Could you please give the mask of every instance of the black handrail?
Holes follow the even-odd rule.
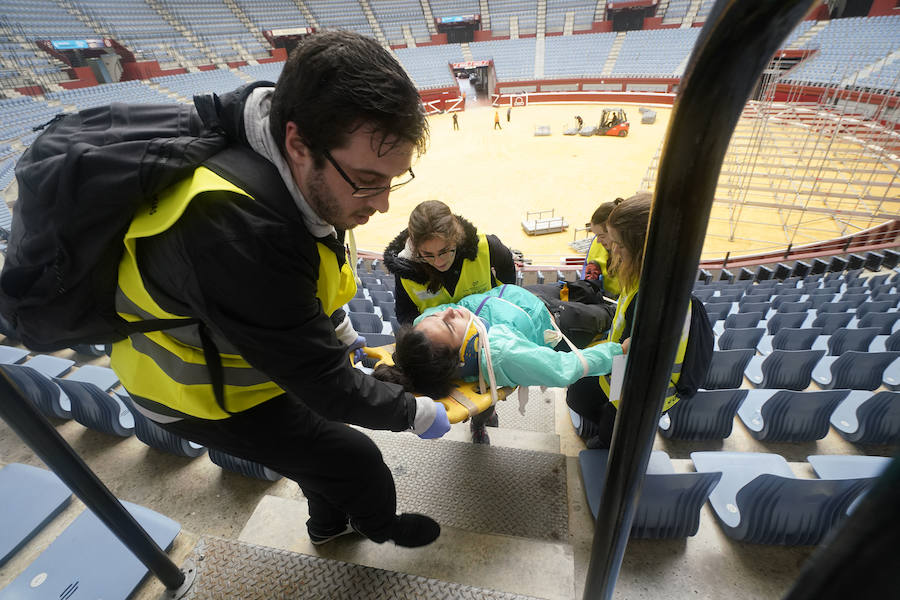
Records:
[[[185,575],[123,506],[46,419],[31,403],[5,373],[0,372],[0,416],[10,427],[32,450],[113,533],[169,590],[177,590],[185,582]]]
[[[720,169],[733,130],[757,80],[782,42],[818,0],[717,0],[695,46],[674,105],[658,175],[635,314],[632,342],[602,495],[583,596],[585,600],[610,599],[623,558],[677,348],[706,231]]]

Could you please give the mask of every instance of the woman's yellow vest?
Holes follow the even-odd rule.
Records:
[[[691,306],[689,302],[688,310],[676,354],[675,364],[674,364],[663,407],[663,412],[669,410],[679,399],[677,392],[676,385],[679,380],[682,366],[687,346],[691,320]],[[637,289],[623,291],[619,298],[611,329],[607,341],[616,342],[624,341],[626,323],[625,318],[626,311],[637,293]],[[611,375],[601,375],[599,381],[602,389],[609,398]],[[613,401],[613,405],[618,409],[618,401]]]
[[[591,261],[595,261],[599,263],[603,277],[603,288],[611,294],[616,295],[620,294],[621,288],[619,283],[615,276],[610,274],[608,269],[609,257],[608,251],[595,235],[587,254],[585,265]]]
[[[179,414],[214,420],[227,418],[229,414],[247,410],[284,392],[264,374],[250,366],[240,355],[220,352],[224,376],[224,409],[217,404],[196,325],[181,328],[135,334],[112,345],[111,366],[128,392],[155,402]],[[142,208],[134,218],[124,239],[125,251],[120,263],[116,304],[117,312],[128,321],[189,318],[164,311],[145,289],[136,260],[136,240],[160,234],[176,223],[194,197],[204,192],[227,191],[251,198],[246,192],[204,167],[198,167],[191,176],[162,192],[155,204]],[[348,259],[341,267],[335,253],[322,243],[317,243],[320,262],[317,286],[317,295],[325,312],[330,315],[356,294],[356,282]]]
[[[475,260],[463,259],[460,277],[452,296],[443,286],[435,292],[428,291],[427,284],[421,284],[405,278],[401,278],[402,285],[412,301],[417,307],[420,314],[427,308],[458,301],[462,298],[472,294],[485,292],[496,286],[492,284],[492,278],[489,245],[485,234],[478,234],[478,240],[477,255]],[[496,285],[501,285],[500,281],[496,281]]]

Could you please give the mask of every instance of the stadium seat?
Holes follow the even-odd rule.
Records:
[[[716,338],[717,346],[718,350],[751,349],[756,350],[758,343],[765,333],[765,328],[726,328],[723,333]]]
[[[758,312],[765,316],[771,308],[771,302],[747,302],[739,305],[738,313],[749,313]]]
[[[862,269],[865,264],[865,257],[857,254],[850,254],[847,258],[847,262],[846,271],[853,271],[858,269]]]
[[[900,356],[900,352],[867,352],[847,351],[838,356],[827,356],[816,367],[813,373],[813,379],[824,389],[839,389],[874,390],[882,385],[884,377],[888,375],[885,371]]]
[[[717,472],[697,473],[676,473],[667,454],[661,451],[652,451],[641,488],[641,493],[634,515],[630,536],[639,539],[675,539],[695,535],[699,527],[700,511],[713,487],[719,482],[721,474]],[[591,511],[596,519],[604,484],[609,451],[604,449],[582,450],[579,454],[579,462],[585,489]]]
[[[900,262],[900,253],[892,250],[887,249],[882,251],[884,258],[882,263],[882,267],[889,269],[894,269]]]
[[[856,326],[864,328],[869,327],[875,327],[879,328],[879,335],[891,335],[897,322],[900,317],[900,313],[896,312],[870,312],[860,317]]]
[[[17,551],[68,505],[71,498],[71,492],[55,474],[45,469],[23,464],[12,463],[0,468],[0,496],[3,500],[3,509],[0,513],[0,566],[7,562]]]
[[[372,300],[368,299],[369,298],[363,299],[355,298],[348,301],[348,306],[351,312],[364,313],[374,313],[374,306]]]
[[[786,460],[781,456],[774,454],[730,452],[692,452],[691,457],[698,472],[722,472],[722,478],[710,495],[710,504],[727,537],[749,543],[786,545],[812,545],[820,543],[829,530],[844,517],[849,506],[872,482],[866,478],[825,480],[796,478]]]
[[[752,303],[770,303],[771,299],[771,292],[761,293],[760,294],[758,290],[754,290],[752,294],[748,294],[741,297],[738,301],[740,306],[741,305]]]
[[[714,350],[709,370],[702,389],[710,390],[719,389],[734,389],[742,387],[744,371],[755,353],[754,349],[738,349],[734,350]]]
[[[884,255],[876,252],[870,251],[865,254],[864,259],[864,269],[871,271],[879,271],[884,261]]]
[[[802,295],[798,293],[794,294],[787,293],[789,294],[781,294],[774,296],[771,300],[771,307],[776,310],[780,308],[783,303],[790,302],[799,302],[802,296]]]
[[[797,313],[806,312],[812,309],[813,305],[810,301],[799,302],[782,302],[776,311],[779,313]]]
[[[832,356],[838,356],[847,351],[867,352],[872,342],[879,333],[879,328],[871,327],[873,328],[841,328],[836,330],[829,338],[827,344],[828,350],[828,354]]]
[[[810,272],[810,275],[817,275],[825,273],[828,267],[828,263],[820,259],[817,258],[812,261]]]
[[[716,290],[712,288],[708,288],[705,286],[700,287],[702,288],[694,289],[692,293],[695,296],[704,303],[710,300],[716,292]]]
[[[837,273],[843,271],[847,268],[847,260],[837,256],[833,256],[829,264],[828,270],[833,273]]]
[[[791,276],[792,268],[784,263],[778,263],[775,268],[772,277],[774,279],[782,280],[786,279]]]
[[[838,404],[847,396],[850,390],[804,391],[759,389],[749,391],[746,398],[737,410],[737,414],[754,439],[770,442],[804,442],[822,439],[829,431],[829,418]]]
[[[379,305],[382,320],[388,322],[395,316],[395,302],[381,302]]]
[[[348,315],[355,330],[359,333],[364,335],[371,333],[382,333],[384,325],[382,319],[374,313],[363,312],[359,313],[350,311]]]
[[[801,261],[796,261],[792,269],[791,274],[792,277],[804,277],[808,275],[811,269],[811,264]]]
[[[253,478],[272,482],[280,480],[282,476],[275,472],[260,464],[239,458],[214,449],[209,449],[208,455],[211,461],[223,469]]]
[[[801,313],[775,313],[766,323],[766,327],[769,334],[774,335],[782,328],[801,328],[809,316],[805,311]]]
[[[666,438],[695,441],[724,439],[731,435],[735,412],[749,391],[745,389],[718,389],[716,390],[699,390],[693,397],[681,400],[673,406],[660,418],[659,427],[660,434]]]
[[[754,272],[746,268],[741,268],[738,277],[738,281],[752,281],[754,277]]]
[[[825,302],[818,307],[817,311],[817,315],[825,313],[845,313],[855,308],[852,302]]]
[[[760,312],[748,312],[746,313],[741,313],[731,314],[726,317],[724,325],[724,329],[735,328],[755,328],[763,318],[764,313]]]
[[[820,291],[827,292],[822,294],[813,294],[809,295],[808,300],[811,306],[811,309],[817,311],[825,303],[833,302],[837,294],[828,292],[828,290],[818,290]]]
[[[835,409],[830,418],[831,423],[841,436],[851,442],[865,444],[900,444],[900,393],[888,391],[873,393],[865,391],[852,391]]]
[[[764,266],[759,266],[756,273],[755,281],[763,281],[772,279],[773,270],[769,268]]]
[[[813,321],[812,327],[822,327],[822,335],[829,336],[833,334],[838,329],[846,326],[854,319],[855,315],[847,312],[835,312],[833,313],[819,313]]]
[[[145,444],[158,450],[186,458],[194,458],[204,453],[207,449],[201,445],[195,444],[168,431],[136,410],[128,393],[124,390],[114,392],[129,410],[134,420],[134,431],[137,438]]]
[[[783,350],[774,350],[765,358],[758,356],[749,361],[745,373],[749,381],[757,388],[804,390],[809,386],[812,370],[825,354],[825,350],[801,350],[797,351]]]
[[[842,304],[849,303],[851,309],[856,309],[863,303],[869,300],[869,293],[845,293],[836,300]]]
[[[383,302],[389,302],[393,304],[394,300],[393,292],[389,291],[374,291],[370,293],[370,297],[372,301],[375,306],[379,306]]]
[[[87,428],[122,437],[129,437],[134,432],[134,417],[118,397],[111,396],[108,391],[118,383],[118,377],[110,368],[88,365],[80,368],[66,378],[55,378],[56,382],[71,402],[72,417]]]
[[[773,349],[784,350],[807,350],[812,349],[813,345],[822,333],[822,328],[811,328],[781,328],[778,332],[773,335],[763,337],[758,347],[759,352],[763,355],[768,355]]]
[[[721,303],[715,302],[704,305],[712,323],[712,319],[719,320],[723,320],[727,317],[731,310],[733,305],[732,302],[727,302]],[[712,300],[716,300],[715,296]]]
[[[885,313],[889,311],[889,309],[894,308],[893,302],[889,301],[869,301],[861,304],[856,310],[857,318],[861,319],[869,313]]]

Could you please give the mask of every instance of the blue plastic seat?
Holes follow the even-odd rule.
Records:
[[[695,288],[692,293],[702,302],[707,302],[716,293],[717,289],[699,289]]]
[[[774,335],[782,328],[792,328],[797,329],[803,326],[808,317],[806,312],[800,313],[777,313],[767,320],[766,325],[769,334]]]
[[[814,342],[822,335],[823,329],[818,327],[812,327],[808,328],[782,328],[772,337],[771,344],[771,349],[788,350],[807,350],[811,349]]]
[[[828,355],[837,356],[847,351],[868,352],[872,342],[879,333],[879,328],[839,328],[829,337],[828,344]]]
[[[771,297],[771,293],[755,293],[751,295],[745,295],[738,300],[740,306],[741,305],[752,303],[770,303]]]
[[[395,315],[395,303],[391,302],[381,302],[379,306],[381,313],[381,320],[389,322]]]
[[[850,293],[845,293],[838,298],[838,302],[845,303],[849,303],[852,309],[856,309],[860,305],[865,302],[869,300],[869,293],[860,293],[856,294]]]
[[[734,350],[714,350],[710,366],[704,384],[702,388],[707,390],[718,389],[734,389],[742,387],[744,370],[756,351],[752,349],[738,349]]]
[[[730,314],[726,318],[724,324],[724,329],[735,328],[755,328],[758,324],[760,320],[764,317],[765,313],[761,312],[749,312],[745,313]]]
[[[29,540],[67,506],[71,498],[71,492],[55,474],[47,470],[28,465],[13,463],[0,468],[0,496],[4,508],[0,513],[0,565],[2,565]]]
[[[673,406],[659,419],[659,433],[666,438],[695,441],[725,439],[731,434],[735,412],[749,391],[745,389],[721,389],[719,390],[699,390],[693,397],[681,400]]]
[[[829,421],[843,438],[855,443],[870,444],[900,444],[900,393],[888,391],[872,393],[865,391],[853,391],[835,409]]]
[[[370,293],[370,297],[372,301],[375,306],[379,306],[381,302],[389,302],[393,303],[395,300],[392,291],[374,291]]]
[[[830,336],[838,329],[847,326],[854,318],[854,314],[847,312],[837,312],[833,313],[818,313],[812,324],[813,327],[821,327],[823,330],[822,335]]]
[[[803,313],[813,309],[813,303],[809,301],[797,302],[784,302],[777,308],[777,313]]]
[[[719,295],[711,298],[711,302],[722,303],[730,303],[737,302],[744,296],[743,291],[738,291],[724,292],[720,290]]]
[[[771,305],[773,309],[779,309],[783,304],[787,303],[791,303],[800,302],[802,295],[798,293],[796,294],[782,294],[774,296],[771,301]]]
[[[630,534],[632,538],[655,539],[673,539],[696,535],[699,526],[700,511],[712,489],[720,481],[721,473],[676,473],[667,454],[660,451],[653,451],[643,481]],[[590,509],[595,518],[598,513],[608,461],[608,449],[582,450],[579,454],[579,464]]]
[[[817,311],[823,304],[831,302],[834,300],[835,294],[831,293],[827,293],[825,294],[810,295],[807,301],[811,304],[811,309]]]
[[[879,456],[845,455],[809,455],[807,460],[819,478],[832,480],[865,478],[869,480],[869,487],[874,484],[874,480],[881,476],[891,462],[892,458]],[[848,508],[846,512],[850,514],[868,490],[866,489]]]
[[[365,287],[370,293],[376,291],[390,291],[389,287],[379,281],[377,282],[370,282],[368,283],[364,282]]]
[[[827,302],[820,305],[817,310],[817,314],[820,315],[824,313],[844,313],[854,308],[853,304],[850,302]]]
[[[3,599],[36,598],[84,598],[112,600],[130,598],[148,572],[147,568],[109,529],[91,510],[84,510],[43,552],[0,592]],[[122,504],[161,549],[168,550],[181,528],[177,522],[151,510],[122,500]]]
[[[365,298],[355,298],[348,301],[348,307],[351,312],[364,313],[374,313],[374,306],[372,300]]]
[[[862,319],[867,313],[886,313],[889,309],[894,308],[893,303],[889,301],[869,301],[863,303],[857,307],[856,312],[857,318]]]
[[[896,312],[869,312],[858,319],[857,327],[879,327],[879,335],[890,335],[900,317],[900,313]]]
[[[749,361],[745,373],[751,384],[758,388],[804,390],[809,386],[812,370],[826,352],[822,350],[801,350],[797,351],[781,350],[774,350],[763,359],[759,356],[754,360]]]
[[[109,434],[124,437],[132,435],[134,428],[134,417],[118,397],[114,397],[106,392],[119,383],[113,370],[103,367],[89,365],[80,368],[68,377],[54,379],[71,402],[72,417],[86,427]]]
[[[386,346],[395,342],[394,334],[380,333],[371,333],[365,335],[367,341],[366,346],[371,347]]]
[[[0,345],[0,364],[15,364],[23,362],[29,356],[29,350],[12,346]]]
[[[350,311],[348,315],[355,330],[359,333],[364,335],[368,333],[381,333],[383,328],[383,321],[377,314],[365,312],[361,313]]]
[[[848,394],[850,390],[804,391],[760,389],[750,391],[736,413],[755,439],[772,442],[797,442],[821,440],[828,433],[830,416],[836,407]]]
[[[705,304],[705,308],[711,320],[713,319],[718,320],[724,320],[732,310],[733,305],[730,301],[726,303],[713,303]]]
[[[728,452],[692,452],[691,457],[698,472],[721,472],[723,476],[709,496],[710,503],[723,531],[730,538],[749,543],[784,545],[812,545],[820,543],[830,529],[844,517],[849,506],[869,486],[870,480],[864,478],[828,480],[796,478],[784,458],[775,454]]]
[[[130,411],[134,419],[134,431],[137,438],[147,445],[161,451],[188,458],[194,458],[207,451],[204,446],[193,443],[166,430],[136,410],[130,397],[126,391],[122,390],[115,393]]]
[[[813,373],[813,378],[820,387],[827,389],[874,390],[882,385],[886,369],[900,356],[900,352],[867,352],[847,351],[839,356],[829,356],[822,360]]]
[[[765,316],[772,307],[770,302],[748,302],[739,305],[738,313],[742,314],[747,313],[753,313],[758,312]]]
[[[283,477],[274,471],[258,463],[250,461],[213,449],[209,449],[208,454],[210,459],[213,463],[226,470],[257,479],[268,481],[277,481]]]
[[[717,345],[719,350],[748,349],[756,349],[759,342],[765,333],[765,328],[726,328],[722,334],[717,337]]]

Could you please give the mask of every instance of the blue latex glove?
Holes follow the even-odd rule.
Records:
[[[450,422],[445,407],[440,403],[435,403],[436,412],[434,420],[431,425],[426,431],[419,435],[420,438],[425,439],[434,439],[439,438],[446,434],[450,429]]]
[[[357,338],[349,347],[349,352],[353,353],[354,363],[360,363],[366,355],[363,350],[363,348],[366,344],[366,338],[360,335],[359,334]]]

